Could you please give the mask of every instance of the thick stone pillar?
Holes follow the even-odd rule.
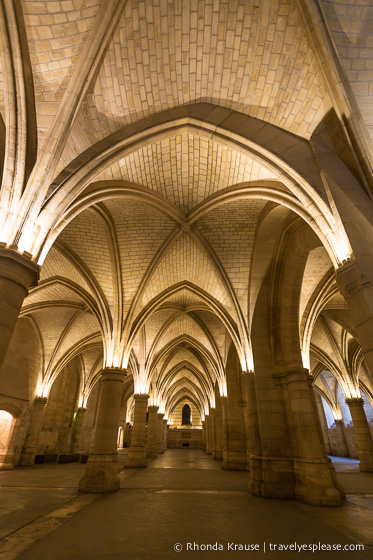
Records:
[[[363,350],[366,362],[371,374],[373,374],[373,283],[370,279],[361,274],[358,264],[354,259],[347,262],[336,271],[336,278],[339,290],[348,304],[352,320],[354,324],[359,342]],[[367,259],[372,262],[371,258]]]
[[[29,288],[37,284],[39,272],[39,268],[34,262],[15,251],[0,248],[0,372],[2,367],[6,354],[19,314],[23,302],[28,293]]]
[[[81,437],[84,418],[87,409],[83,407],[79,407],[76,414],[75,420],[74,431],[72,441],[72,453],[81,453]]]
[[[326,506],[340,506],[343,495],[339,490],[339,485],[330,461],[327,457],[312,387],[312,377],[308,374],[308,370],[302,368],[286,371],[281,377],[284,393],[294,457],[294,464],[295,486],[294,490],[295,498],[313,505]]]
[[[262,448],[260,434],[258,411],[258,405],[256,397],[255,380],[255,375],[253,371],[243,373],[243,388],[246,406],[246,419],[247,441],[247,453],[248,463],[247,467],[250,473],[249,484],[249,490],[254,495],[261,496],[263,480],[262,471]]]
[[[79,483],[79,490],[90,493],[98,493],[115,491],[119,489],[117,441],[119,421],[122,399],[122,392],[124,379],[126,374],[126,370],[119,368],[106,368],[102,370],[100,384],[100,394],[94,440],[93,448],[88,460],[86,468],[86,473]]]
[[[323,437],[326,449],[327,455],[333,455],[330,442],[328,424],[326,418],[321,396],[314,390],[314,395],[317,409],[321,427]]]
[[[163,419],[163,449],[164,451],[167,449],[167,445],[168,427],[168,421],[167,419]]]
[[[338,452],[339,453],[341,457],[349,457],[349,454],[346,442],[344,429],[345,431],[344,423],[342,419],[336,419],[335,422],[337,436],[337,440]]]
[[[206,421],[204,420],[202,420],[202,450],[206,451]]]
[[[216,397],[215,420],[215,444],[213,452],[213,458],[216,460],[223,460],[223,424],[221,399],[219,395]]]
[[[206,453],[210,455],[212,455],[212,444],[213,446],[212,437],[211,414],[211,410],[210,408],[210,413],[205,417],[206,419]]]
[[[164,423],[163,425],[164,414],[158,412],[157,417],[157,453],[160,454],[164,453]]]
[[[227,393],[227,400],[223,396],[222,405],[224,404],[222,412],[223,417],[225,440],[224,439],[223,462],[222,468],[230,470],[246,470],[247,457],[246,456],[246,437],[244,417],[244,408],[245,404],[242,393],[241,384],[242,372],[237,353],[232,345],[228,355],[226,367]]]
[[[366,472],[373,472],[373,443],[371,434],[363,406],[364,402],[363,398],[349,398],[345,400],[349,407],[356,437],[358,448],[358,452],[360,463],[360,470]]]
[[[124,442],[124,447],[129,447],[128,444],[128,436],[130,428],[130,423],[128,422],[127,421],[125,425],[124,436],[123,440]]]
[[[127,458],[125,464],[126,467],[131,468],[147,467],[146,450],[146,418],[148,398],[148,394],[135,394],[134,397],[135,402],[131,444],[129,449]]]
[[[35,397],[34,403],[27,435],[21,454],[20,465],[25,466],[34,464],[39,434],[41,430],[45,413],[47,401],[47,397]]]
[[[215,417],[216,411],[215,407],[211,407],[213,408],[210,408],[210,415],[211,435],[211,447],[210,451],[211,451],[212,458],[214,458],[217,444],[216,439],[216,422]]]
[[[12,418],[11,423],[9,427],[8,438],[4,442],[6,446],[4,449],[0,450],[0,470],[9,470],[13,469],[14,465],[14,453],[15,443],[17,439],[18,433],[19,428],[21,423],[20,418],[14,418],[11,414]]]
[[[147,458],[157,458],[157,449],[158,445],[157,440],[158,410],[159,406],[148,406],[148,427],[147,432],[146,455]]]

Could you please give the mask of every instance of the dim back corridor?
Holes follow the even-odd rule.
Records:
[[[360,473],[356,461],[336,461],[336,468],[339,480],[345,487],[347,499],[341,509],[313,507],[293,501],[268,500],[252,496],[247,492],[248,473],[222,470],[220,462],[213,460],[201,450],[183,449],[169,449],[145,469],[125,469],[121,466],[121,488],[117,493],[92,495],[79,493],[76,488],[86,466],[75,463],[66,465],[46,464],[0,472],[0,510],[2,521],[0,554],[1,560],[26,560],[145,559],[230,558],[234,559],[255,558],[282,558],[369,559],[372,553],[372,543],[373,475]],[[339,545],[343,547],[361,543],[365,545],[365,550],[327,551],[283,551],[280,546],[295,545]],[[256,546],[257,550],[239,550],[236,545]],[[120,464],[124,463],[127,450],[120,450]]]

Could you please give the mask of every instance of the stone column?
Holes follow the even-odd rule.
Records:
[[[363,406],[364,402],[363,398],[349,398],[345,400],[349,407],[356,437],[358,448],[358,452],[360,463],[360,470],[366,472],[373,472],[373,443],[371,434]]]
[[[206,421],[204,420],[202,420],[202,450],[206,451]]]
[[[223,430],[223,463],[225,458],[226,461],[226,459],[229,447],[229,441],[228,408],[228,401],[226,396],[222,396],[221,399],[222,410]]]
[[[4,449],[0,450],[0,470],[9,470],[13,469],[14,465],[15,451],[15,443],[17,439],[19,429],[21,422],[20,418],[16,418],[11,415],[13,419],[11,422],[8,440]]]
[[[373,372],[373,284],[369,278],[361,274],[358,262],[354,259],[345,263],[336,270],[336,278],[339,290],[348,304],[351,318],[354,324],[359,342],[363,350],[366,362],[370,372]],[[365,269],[364,257],[360,263]],[[372,259],[368,257],[367,262],[371,263]]]
[[[211,407],[213,408],[210,408],[210,416],[211,436],[211,445],[210,449],[212,458],[216,457],[215,456],[216,448],[216,424],[215,417],[216,411],[215,407]]]
[[[129,449],[127,458],[125,464],[126,467],[131,468],[147,467],[146,450],[146,418],[148,398],[148,394],[135,394],[134,397],[135,402],[131,444]]]
[[[81,437],[84,418],[87,409],[83,407],[79,407],[76,414],[75,420],[74,431],[72,440],[72,453],[81,453]]]
[[[206,432],[206,453],[210,455],[212,454],[212,444],[211,437],[212,433],[211,428],[211,421],[210,414],[206,414],[205,418]]]
[[[164,425],[163,421],[164,417],[164,414],[158,412],[157,417],[157,453],[160,454],[164,453]]]
[[[12,250],[0,248],[0,372],[2,367],[6,354],[19,314],[23,302],[28,293],[29,288],[37,284],[39,272],[39,267],[29,259]]]
[[[168,423],[167,419],[164,419],[163,422],[163,450],[165,451],[167,448],[167,443],[168,427]]]
[[[124,446],[128,448],[129,447],[128,442],[130,427],[130,423],[126,421],[124,433],[124,438],[123,440],[126,445]]]
[[[326,449],[327,455],[333,455],[329,435],[329,431],[328,424],[326,418],[321,396],[314,390],[314,395],[317,409],[321,427],[323,437]]]
[[[84,492],[93,493],[98,493],[114,491],[119,489],[117,441],[119,421],[122,399],[122,392],[124,379],[127,372],[123,369],[119,368],[106,368],[102,370],[100,384],[100,394],[93,448],[87,463],[85,476],[81,480],[79,484],[79,489]]]
[[[247,454],[248,462],[247,469],[250,471],[249,486],[250,491],[253,495],[262,496],[261,486],[262,488],[262,448],[260,434],[258,411],[258,405],[256,397],[255,382],[255,375],[253,371],[243,372],[243,388],[246,405],[246,418],[247,440]]]
[[[246,437],[244,417],[244,404],[241,385],[242,372],[238,356],[236,351],[231,349],[228,355],[226,366],[227,396],[224,406],[223,413],[223,417],[225,437],[225,444],[223,452],[223,464],[221,468],[231,470],[246,470],[247,459],[246,452]]]
[[[281,377],[284,393],[294,457],[295,493],[295,498],[313,505],[326,506],[339,506],[343,497],[334,470],[331,466],[331,462],[327,458],[313,392],[312,385],[313,378],[308,374],[308,370],[301,368],[286,371]]]
[[[220,397],[219,395],[216,399],[215,418],[215,444],[213,452],[213,458],[216,460],[223,460],[223,426],[222,411],[222,407]]]
[[[21,454],[20,465],[25,466],[34,464],[37,446],[37,443],[42,426],[47,402],[47,397],[35,397],[34,403],[27,435]]]
[[[339,452],[341,457],[349,457],[349,453],[347,448],[344,429],[345,429],[343,420],[341,419],[336,419],[335,422],[337,437],[338,452]]]
[[[157,439],[157,429],[158,419],[157,415],[159,406],[148,406],[148,428],[147,432],[146,455],[147,458],[157,458],[157,446],[158,448]]]

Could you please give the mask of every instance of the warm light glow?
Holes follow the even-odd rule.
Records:
[[[309,354],[308,349],[302,352],[302,357],[303,367],[306,369],[310,370],[311,365],[310,362],[310,358]]]
[[[227,396],[227,388],[226,379],[224,378],[219,381],[219,390],[220,396]]]
[[[334,408],[333,406],[332,412],[334,420],[342,420],[343,418],[341,411],[339,408]]]
[[[36,392],[36,397],[44,397],[42,398],[48,397],[50,390],[50,386],[49,388],[48,384],[44,384],[42,380],[38,380]]]
[[[21,253],[25,252],[25,251],[31,254],[32,254],[33,250],[33,246],[35,237],[34,229],[31,224],[29,224],[25,226],[24,231],[23,231],[18,244],[18,251]]]
[[[245,364],[241,361],[242,372],[243,371],[253,371],[254,369],[254,361],[252,352],[251,348],[248,348],[246,351],[246,364]]]
[[[148,386],[149,384],[146,378],[144,379],[142,376],[134,375],[134,393],[137,394],[148,394]]]
[[[330,244],[333,249],[338,260],[340,265],[347,261],[351,259],[351,255],[352,251],[349,242],[343,229],[341,229],[336,231],[334,243],[329,239]]]
[[[215,408],[216,404],[215,399],[215,395],[213,392],[210,396],[209,401],[210,399],[210,408]]]
[[[346,398],[361,398],[361,394],[359,388],[355,385],[353,381],[349,379],[344,379],[340,381],[344,394]]]

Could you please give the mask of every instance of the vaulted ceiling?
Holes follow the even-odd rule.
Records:
[[[84,378],[82,390],[86,398],[102,365],[125,365],[134,378],[136,392],[152,391],[164,408],[175,405],[180,388],[194,395],[202,415],[214,401],[215,384],[225,391],[224,369],[230,344],[235,343],[243,368],[252,367],[250,334],[253,312],[261,283],[278,257],[282,236],[301,216],[314,226],[307,213],[313,203],[327,215],[334,215],[308,141],[316,136],[324,144],[333,147],[357,177],[361,170],[349,144],[340,133],[342,108],[336,106],[337,90],[334,86],[307,22],[307,2],[246,0],[133,1],[103,0],[19,1],[25,25],[20,35],[31,64],[24,71],[34,99],[36,166],[19,202],[12,202],[14,213],[36,218],[30,230],[35,237],[47,234],[37,216],[46,213],[50,230],[60,220],[58,205],[64,199],[68,210],[83,192],[89,194],[73,216],[62,222],[43,263],[39,285],[27,297],[21,314],[33,322],[43,349],[43,381],[49,387],[66,363],[80,355]],[[310,251],[302,281],[298,313],[302,350],[312,349],[312,367],[317,368],[326,354],[340,371],[351,360],[357,344],[344,301],[336,295],[330,249],[323,241]],[[365,93],[370,82],[363,74],[371,47],[369,36],[370,9],[344,3],[343,14],[329,1],[323,0],[326,22],[342,62],[350,78],[362,120],[371,132],[371,114]],[[223,138],[214,124],[214,112],[224,107],[234,111],[229,136]],[[8,90],[3,57],[0,63],[0,112],[7,123],[5,104]],[[297,192],[290,189],[295,176],[311,190],[297,201],[304,211],[294,211]],[[210,126],[200,127],[196,116],[203,102],[212,107]],[[195,107],[193,117],[172,121],[173,112],[188,105]],[[276,143],[284,159],[268,155],[263,146]],[[114,153],[111,148],[132,135],[137,140]],[[99,200],[88,198],[95,189],[103,193]],[[170,123],[166,126],[159,115],[167,113]],[[276,199],[264,193],[266,189],[276,191]],[[253,150],[253,132],[260,139]]]

